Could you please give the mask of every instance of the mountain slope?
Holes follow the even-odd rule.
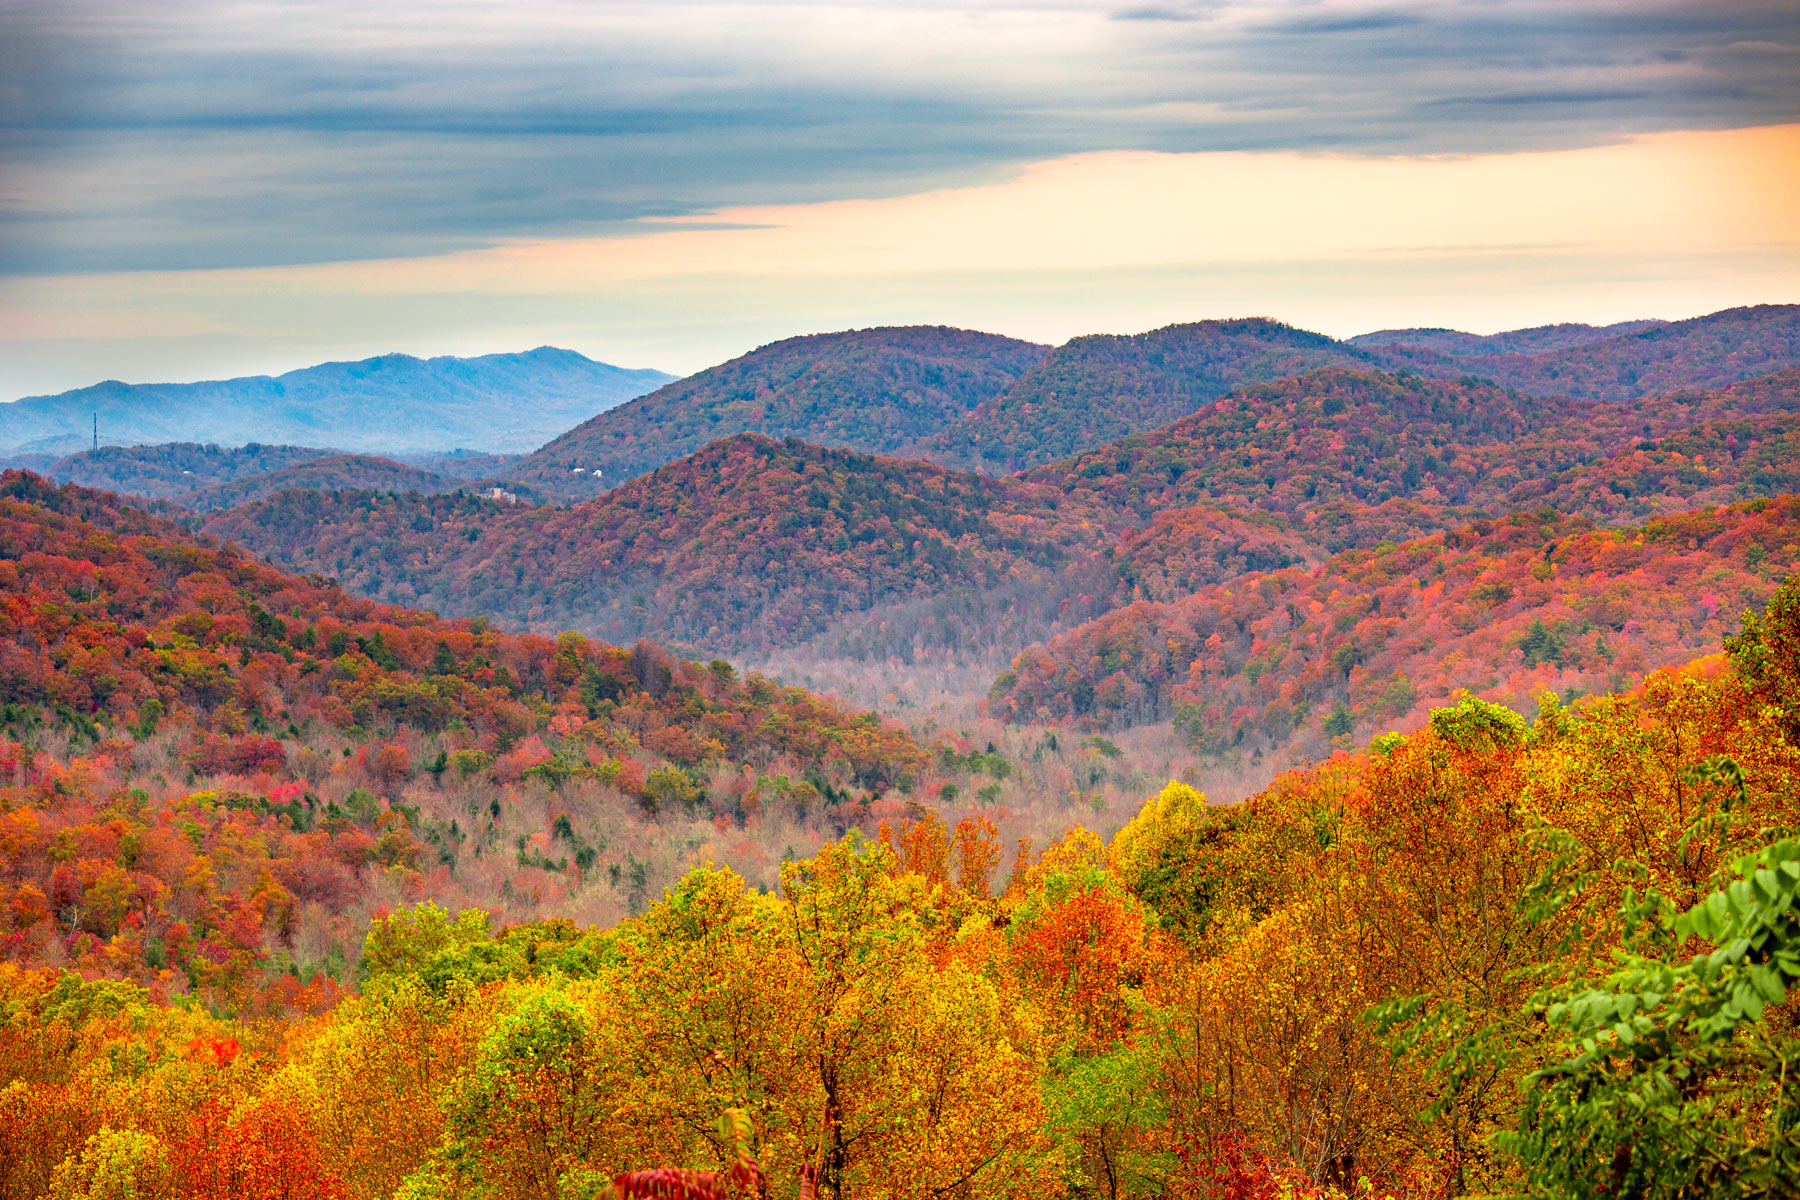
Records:
[[[134,446],[106,446],[65,456],[46,467],[41,473],[57,481],[151,499],[168,499],[251,476],[262,475],[330,455],[332,451],[311,447],[250,444],[235,447],[187,442]]]
[[[1369,347],[1390,363],[1442,376],[1473,374],[1538,395],[1565,395],[1588,400],[1620,401],[1681,389],[1718,387],[1800,365],[1800,305],[1766,305],[1726,310],[1685,321],[1664,324],[1620,336],[1533,353],[1445,353],[1440,339],[1427,339],[1427,346],[1383,345]]]
[[[357,490],[399,493],[439,494],[470,486],[467,481],[442,476],[388,459],[370,456],[341,454],[312,459],[258,475],[248,476],[176,497],[176,502],[200,512],[212,512],[255,501],[288,489]]]
[[[1752,494],[1770,494],[1775,477],[1757,486],[1754,473],[1765,468],[1743,457],[1769,438],[1768,455],[1781,459],[1779,417],[1800,413],[1800,370],[1787,370],[1713,390],[1676,392],[1614,404],[1531,397],[1471,378],[1453,381],[1414,374],[1327,369],[1233,393],[1185,419],[1030,473],[1028,477],[1143,516],[1199,503],[1252,507],[1314,523],[1340,505],[1381,506],[1396,500],[1503,512],[1552,502],[1599,519],[1643,519],[1721,484],[1750,486]],[[1711,482],[1691,473],[1619,487],[1624,477],[1608,463],[1638,444],[1723,421],[1751,421],[1736,431],[1731,454],[1716,460]],[[1614,495],[1589,494],[1597,486]]]
[[[468,496],[417,497],[289,492],[208,519],[204,528],[299,570],[331,575],[356,592],[462,613],[490,613],[545,629],[572,627],[613,638],[646,636],[711,650],[796,645],[852,615],[922,597],[1029,584],[1058,597],[1061,578],[1097,556],[1109,528],[1094,508],[1046,486],[956,472],[935,466],[741,433],[584,503],[564,509],[512,508]]]
[[[1157,601],[1172,600],[1195,592],[1208,585],[1252,573],[1265,573],[1291,566],[1321,562],[1328,556],[1312,538],[1313,531],[1274,514],[1204,505],[1158,512],[1147,526],[1125,532],[1113,552],[1112,561],[1124,585],[1142,599]]]
[[[882,454],[913,454],[934,434],[1006,388],[1044,355],[1046,348],[994,335],[940,327],[898,327],[848,331],[786,339],[676,382],[586,421],[507,469],[504,477],[565,497],[589,497],[689,454],[722,437],[745,431]]]
[[[1581,518],[1524,515],[1334,557],[1317,569],[1291,568],[1204,588],[1174,603],[1135,603],[1022,654],[994,684],[988,706],[1002,720],[1074,718],[1101,726],[1177,716],[1193,742],[1215,751],[1288,746],[1294,753],[1320,753],[1334,733],[1366,735],[1392,723],[1406,728],[1460,687],[1526,709],[1540,692],[1605,691],[1614,680],[1692,658],[1718,643],[1748,605],[1759,605],[1800,562],[1800,497],[1790,496],[1656,519],[1636,529],[1600,530]],[[1340,703],[1346,707],[1334,728],[1324,725]]]
[[[875,731],[909,762],[919,757],[908,736],[796,690],[737,683],[728,672],[677,661],[648,643],[631,652],[576,637],[557,640],[498,632],[489,621],[443,621],[432,614],[358,598],[254,560],[237,548],[196,539],[177,524],[118,503],[116,497],[9,470],[0,477],[0,686],[10,704],[59,704],[95,720],[154,726],[163,721],[192,726],[198,736],[243,736],[245,720],[264,730],[312,720],[366,737],[368,729],[436,732],[461,725],[472,740],[503,749],[561,708],[579,702],[584,722],[639,704],[646,712],[600,739],[620,750],[654,751],[655,740],[636,736],[664,724],[683,728],[689,746],[715,744],[712,754],[738,756],[756,740],[786,751],[840,753]],[[808,709],[807,719],[843,730],[762,723],[773,705]]]
[[[936,440],[937,454],[956,465],[996,472],[1037,466],[1185,416],[1235,388],[1331,365],[1367,366],[1376,360],[1371,353],[1271,320],[1258,318],[1176,325],[1133,336],[1100,335],[1077,338],[1056,349],[1003,394],[981,404]]]
[[[595,362],[571,351],[543,347],[526,353],[420,359],[398,353],[354,362],[328,363],[283,374],[187,384],[128,384],[112,381],[52,396],[31,397],[0,406],[0,447],[68,453],[88,447],[96,416],[101,439],[114,446],[196,440],[227,445],[282,442],[375,453],[426,452],[470,448],[502,452],[528,450],[594,414],[665,383],[672,377],[657,371],[624,369]]]
[[[1348,344],[1368,349],[1392,346],[1408,347],[1449,356],[1482,356],[1502,354],[1534,355],[1587,345],[1667,325],[1664,320],[1633,320],[1607,326],[1567,323],[1507,331],[1491,335],[1479,335],[1443,328],[1417,328],[1384,330],[1347,338]]]
[[[1149,517],[1154,512],[1210,501],[1295,515],[1340,499],[1372,504],[1463,478],[1457,462],[1459,447],[1507,441],[1579,411],[1574,402],[1534,400],[1490,385],[1333,367],[1236,391],[1173,423],[1031,472],[1027,477]],[[1433,502],[1461,502],[1457,487]]]
[[[515,919],[634,911],[700,861],[729,859],[771,878],[784,845],[815,845],[837,838],[897,784],[932,769],[932,755],[900,726],[721,664],[683,663],[649,642],[625,650],[571,635],[552,640],[376,603],[282,571],[99,493],[10,471],[0,477],[0,773],[6,970],[36,960],[239,1006],[268,981],[283,1004],[312,979],[328,1005],[353,978],[371,913],[426,899]]]
[[[1611,528],[1709,507],[1800,492],[1800,405],[1795,411],[1710,421],[1652,438],[1631,439],[1613,453],[1590,456],[1577,444],[1575,465],[1556,471],[1553,456],[1537,457],[1544,443],[1556,443],[1556,429],[1531,436],[1510,447],[1480,447],[1466,452],[1473,459],[1488,454],[1498,486],[1475,497],[1482,502],[1449,505],[1399,497],[1374,505],[1340,500],[1290,516],[1209,505],[1158,511],[1147,526],[1125,534],[1111,559],[1124,584],[1149,601],[1173,600],[1239,575],[1270,572],[1291,565],[1314,565],[1341,551],[1409,540],[1503,513],[1534,511],[1581,517]],[[1522,474],[1521,465],[1536,461],[1548,467],[1544,474]]]

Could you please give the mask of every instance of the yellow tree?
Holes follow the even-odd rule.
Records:
[[[918,876],[891,876],[885,852],[851,836],[804,863],[789,863],[782,874],[791,942],[803,966],[799,1020],[805,1036],[801,1049],[821,1103],[820,1185],[827,1194],[1008,1196],[1033,1176],[1038,1123],[1033,1058],[1035,1031],[1006,1012],[991,985],[960,965],[935,973],[926,954],[918,911],[929,902]]]

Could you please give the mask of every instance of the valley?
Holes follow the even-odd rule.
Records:
[[[705,3],[171,3],[0,4],[0,1200],[1794,1200],[1800,1186],[1800,9],[1794,0],[1053,0],[709,0]]]
[[[1429,1020],[1479,1020],[1498,1063],[1459,1137],[1538,1128],[1509,1081],[1549,1052],[1523,972],[1551,962],[1572,987],[1605,983],[1552,942],[1553,927],[1650,955],[1595,907],[1532,909],[1529,897],[1572,871],[1601,908],[1649,880],[1672,911],[1700,904],[1795,811],[1800,541],[1800,305],[1600,328],[1561,325],[1486,336],[1404,329],[1340,341],[1265,319],[1203,322],[1050,346],[935,326],[799,336],[628,398],[583,393],[542,442],[441,432],[405,449],[373,436],[267,445],[191,416],[190,440],[45,453],[0,481],[0,1002],[36,1034],[9,1044],[62,1124],[1,1124],[0,1189],[45,1189],[111,1120],[80,1089],[116,999],[164,1086],[179,1068],[240,1107],[203,1138],[184,1099],[165,1099],[169,1172],[254,1171],[248,1146],[293,1145],[293,1178],[344,1196],[448,1196],[560,1162],[693,1161],[715,1152],[663,1137],[756,1096],[760,1162],[793,1173],[806,1152],[779,1132],[817,1117],[807,1058],[840,1018],[799,1001],[853,968],[877,1018],[846,1060],[897,1115],[843,1146],[840,1176],[892,1189],[898,1164],[949,1183],[974,1155],[1005,1179],[1091,1178],[1107,1154],[1165,1182],[1225,1171],[1242,1186],[1340,1200],[1352,1171],[1409,1200],[1517,1177],[1515,1158],[1449,1158],[1424,1112],[1467,1085],[1441,1068]],[[494,1038],[542,1016],[570,1034],[556,1061],[584,1064],[559,1083]],[[524,1108],[481,1092],[490,1077],[595,1136],[516,1134]],[[937,1071],[954,1098],[936,1107],[903,1101],[896,1072]],[[519,403],[602,366],[534,351],[555,366]],[[1294,1144],[1298,1122],[1348,1122],[1329,1154]],[[669,1098],[662,1117],[614,1111],[623,1087]],[[318,1095],[293,1109],[279,1089],[300,1076]],[[873,1110],[835,1100],[832,1131]]]

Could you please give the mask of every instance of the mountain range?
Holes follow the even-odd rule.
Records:
[[[520,1144],[514,1192],[603,1192],[619,1168],[676,1158],[698,1129],[732,1133],[779,1110],[718,1108],[794,1083],[798,1101],[761,1147],[801,1147],[932,1079],[970,1130],[1023,1111],[1057,1176],[1119,1130],[1161,1128],[1160,1162],[1208,1141],[1222,1170],[1165,1179],[1192,1194],[1441,1197],[1460,1148],[1394,1132],[1389,1169],[1360,1160],[1327,1191],[1167,1113],[1199,1113],[1233,1138],[1240,1096],[1262,1095],[1274,1147],[1312,1137],[1290,1114],[1361,1088],[1369,1127],[1471,1095],[1445,1039],[1524,1047],[1481,1067],[1497,1094],[1579,1052],[1531,997],[1548,980],[1617,979],[1618,914],[1744,911],[1720,872],[1792,822],[1800,726],[1800,309],[1762,308],[1691,321],[1474,334],[1410,329],[1343,343],[1266,320],[1207,322],[1048,347],[941,328],[860,331],[784,341],[581,422],[521,459],[486,445],[389,457],[326,442],[174,443],[69,453],[51,471],[134,494],[0,472],[0,982],[17,1103],[0,1106],[0,1191],[7,1195],[458,1196],[495,1184],[493,1145]],[[553,1159],[541,1134],[621,1128],[613,1063],[650,1063],[692,1107],[651,1149]],[[1744,1066],[1732,1032],[1701,1095],[1731,1114],[1758,1111],[1778,1060]],[[866,998],[838,1064],[841,1104],[818,1090],[820,1054],[849,994]],[[1660,986],[1637,1017],[1725,993]],[[864,1154],[882,1164],[939,1136],[923,1126]],[[1639,1078],[1601,1062],[1583,1092]],[[1673,945],[1659,916],[1636,948]],[[1717,964],[1713,925],[1693,964]]]
[[[998,687],[995,710],[1097,724],[1168,719],[1178,706],[1169,679],[1119,675],[1106,628],[1157,628],[1141,605],[1166,605],[1185,629],[1192,597],[1288,589],[1292,572],[1335,571],[1342,555],[1432,542],[1522,512],[1616,529],[1800,491],[1800,306],[1762,306],[1685,321],[1549,327],[1484,336],[1429,329],[1389,331],[1342,342],[1265,319],[1195,322],[1132,336],[1085,336],[1055,348],[944,327],[887,328],[790,338],[599,412],[520,459],[442,458],[443,472],[376,457],[291,446],[172,445],[82,452],[59,462],[54,475],[159,499],[191,527],[368,597],[547,632],[569,629],[620,643],[646,637],[690,653],[799,664],[829,660],[874,678],[882,664],[956,663],[1031,678],[1020,664],[1053,662],[1057,679],[1145,691],[1142,702],[1054,701]],[[1506,643],[1487,641],[1469,675],[1497,679]],[[1319,729],[1294,725],[1294,746],[1318,746]],[[1677,636],[1657,643],[1666,656],[1690,646]],[[1344,691],[1330,702],[1364,707],[1368,698]]]
[[[616,641],[648,636],[694,652],[912,661],[936,651],[966,658],[1009,654],[1139,601],[1172,602],[1241,580],[1318,567],[1345,551],[1407,543],[1526,510],[1622,528],[1700,508],[1800,492],[1800,368],[1718,388],[1615,402],[1533,397],[1485,381],[1332,366],[1240,389],[1165,427],[1020,475],[1003,477],[747,434],[734,435],[594,498],[564,507],[505,504],[472,496],[293,490],[208,516],[199,527],[301,571],[337,578],[358,593],[461,615],[486,613],[545,630],[569,627]]]
[[[1011,387],[1049,352],[1049,348],[993,335],[940,327],[898,327],[796,337],[768,345],[594,416],[508,468],[504,478],[568,499],[592,496],[698,450],[718,438],[747,432],[881,454],[941,460],[941,433]]]
[[[181,384],[132,384],[110,381],[56,395],[31,397],[0,406],[0,447],[18,453],[62,455],[90,448],[96,436],[103,444],[125,446],[198,441],[229,446],[277,442],[378,454],[446,452],[464,448],[493,452],[528,452],[577,423],[668,381],[672,376],[653,370],[630,370],[596,362],[572,351],[544,347],[524,353],[421,359],[397,353],[353,362],[328,363],[283,374]]]
[[[796,338],[772,344],[600,414],[501,472],[504,477],[567,500],[590,497],[732,433],[756,432],[996,474],[1041,467],[1131,435],[1165,427],[1235,390],[1328,367],[1482,383],[1517,394],[1510,403],[1531,410],[1541,401],[1628,401],[1685,389],[1714,388],[1800,364],[1800,305],[1734,309],[1683,322],[1634,321],[1606,327],[1562,325],[1483,336],[1430,329],[1387,331],[1341,341],[1263,318],[1203,321],[1128,336],[1092,334],[1051,349],[938,326],[878,329]]]
[[[173,434],[230,449],[285,440],[326,453],[379,454],[454,479],[482,480],[531,499],[587,499],[735,433],[753,433],[996,474],[1035,469],[1182,421],[1228,393],[1325,369],[1390,375],[1405,389],[1419,375],[1462,387],[1499,389],[1526,426],[1553,425],[1571,401],[1624,403],[1722,386],[1800,365],[1800,306],[1765,305],[1678,322],[1634,321],[1608,326],[1556,325],[1483,336],[1440,329],[1387,330],[1340,341],[1262,318],[1195,322],[1130,336],[1092,335],[1053,348],[977,332],[930,326],[864,329],[786,339],[678,381],[654,372],[625,372],[553,348],[469,360],[386,357],[262,378],[189,385],[108,385],[0,406],[0,444],[17,446],[10,459],[55,477],[162,498],[190,488],[138,491],[148,476],[137,466],[114,472],[111,460],[77,457],[91,435],[84,422],[101,409],[108,441],[152,443]],[[191,451],[172,444],[165,476],[191,469]],[[116,416],[135,435],[117,437]]]

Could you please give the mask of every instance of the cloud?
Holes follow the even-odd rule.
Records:
[[[1397,10],[1375,10],[1301,14],[1264,27],[1265,31],[1288,35],[1320,35],[1382,31],[1420,26],[1427,22],[1422,14]]]
[[[272,265],[449,253],[511,238],[619,234],[638,222],[738,207],[876,197],[1007,179],[1034,161],[1097,151],[1337,151],[1381,155],[1469,154],[1603,144],[1635,134],[1771,124],[1800,112],[1800,11],[1787,0],[1532,0],[1158,4],[1127,9],[1085,0],[733,3],[370,4],[325,0],[309,4],[13,5],[0,14],[0,274]]]
[[[1201,12],[1189,9],[1149,6],[1114,10],[1108,15],[1111,20],[1125,22],[1185,22],[1198,20],[1203,16]]]
[[[1792,300],[1800,286],[1800,126],[1649,136],[1618,145],[1551,152],[1424,158],[1309,153],[1087,154],[1036,164],[1005,181],[890,198],[726,209],[706,218],[654,222],[626,236],[533,238],[427,257],[289,267],[15,279],[0,301],[0,397],[63,389],[103,378],[191,378],[265,372],[382,352],[477,353],[554,342],[611,362],[694,370],[782,336],[868,324],[947,322],[1054,342],[1081,332],[1131,332],[1198,317],[1268,314],[1341,335],[1384,326],[1456,324],[1488,330],[1572,320],[1691,315],[1743,303]]]

